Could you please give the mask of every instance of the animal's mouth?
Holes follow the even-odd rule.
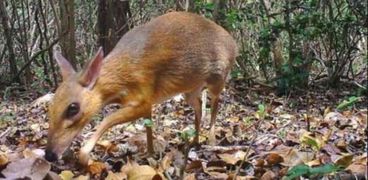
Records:
[[[58,158],[57,154],[52,151],[48,149],[46,149],[45,154],[45,159],[50,162],[55,162]]]

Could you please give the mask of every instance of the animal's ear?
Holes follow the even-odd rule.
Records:
[[[88,88],[91,89],[93,88],[96,82],[100,72],[103,62],[104,54],[102,48],[101,46],[95,56],[85,67],[82,72],[79,79],[79,83],[83,86]]]
[[[62,56],[60,52],[54,52],[54,57],[56,60],[59,67],[60,67],[61,73],[63,80],[65,80],[72,75],[76,73],[73,67],[66,58]]]

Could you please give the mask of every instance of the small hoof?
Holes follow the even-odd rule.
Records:
[[[209,143],[209,145],[213,146],[216,145],[216,141],[215,130],[213,126],[210,130],[208,139]]]
[[[86,167],[89,165],[90,158],[88,154],[84,153],[79,153],[79,164]]]
[[[209,139],[209,145],[213,146],[216,145],[216,140],[215,136],[210,136]]]

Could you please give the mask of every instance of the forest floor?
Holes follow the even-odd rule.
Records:
[[[190,147],[191,135],[190,133],[194,123],[194,113],[182,98],[176,98],[155,106],[153,112],[153,121],[155,154],[150,157],[146,152],[145,120],[116,126],[106,133],[95,148],[91,156],[94,160],[86,169],[78,165],[76,155],[82,143],[93,134],[93,130],[99,123],[102,117],[114,111],[119,106],[113,105],[106,108],[84,129],[82,134],[76,138],[71,147],[65,154],[64,158],[55,163],[50,163],[43,159],[44,151],[47,140],[47,103],[34,101],[41,94],[10,92],[15,94],[3,99],[0,105],[0,178],[11,179],[21,178],[42,179],[125,179],[178,179],[182,176],[186,179],[282,179],[291,179],[302,176],[312,179],[317,178],[364,179],[367,172],[367,100],[366,96],[355,97],[351,87],[347,87],[331,90],[316,86],[307,91],[278,97],[271,90],[259,85],[248,86],[239,82],[232,82],[222,94],[216,125],[216,146],[208,146],[209,108],[207,104],[206,114],[202,122],[202,131],[200,135],[200,146]]]

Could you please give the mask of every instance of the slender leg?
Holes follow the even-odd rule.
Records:
[[[149,155],[153,155],[154,154],[153,139],[153,131],[151,126],[146,126],[146,130],[147,146],[147,151]],[[151,116],[150,115],[150,120],[152,120]]]
[[[218,110],[219,96],[224,86],[224,83],[220,81],[217,84],[213,85],[209,85],[208,88],[210,94],[211,100],[211,117],[210,126],[209,143],[210,145],[214,145],[216,144],[215,129],[216,115],[217,117]]]
[[[201,97],[201,92],[202,88],[199,88],[189,93],[187,93],[185,94],[185,98],[188,104],[194,109],[195,115],[195,128],[197,133],[194,140],[194,143],[199,144],[199,137],[201,120],[202,116]]]
[[[151,113],[151,105],[149,104],[141,104],[143,103],[132,106],[128,106],[118,110],[112,114],[106,117],[97,128],[97,130],[81,149],[80,151],[79,158],[79,162],[83,165],[88,165],[89,155],[98,140],[104,133],[107,130],[111,127],[115,125],[128,122],[133,121],[141,117],[150,117]]]

